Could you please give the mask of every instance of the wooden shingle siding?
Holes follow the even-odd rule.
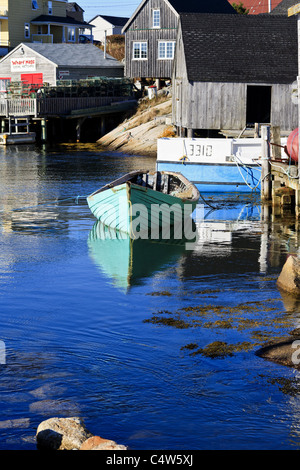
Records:
[[[271,90],[270,107],[270,120],[272,125],[280,126],[281,130],[288,131],[298,126],[298,106],[292,102],[292,84],[297,75],[297,33],[294,23],[288,22],[284,17],[276,19],[268,17],[245,19],[239,15],[235,18],[230,16],[222,17],[214,16],[190,15],[185,17],[181,16],[181,21],[179,25],[173,74],[173,124],[187,129],[242,130],[248,123],[246,118],[250,119],[247,106],[248,87]],[[213,39],[208,42],[209,26],[215,25],[218,20],[218,35],[214,34]],[[237,51],[237,45],[229,34],[234,37],[238,35],[239,39],[238,43],[243,50],[244,58]],[[254,36],[257,27],[261,28],[259,37]],[[267,93],[262,99],[268,107]],[[248,25],[248,33],[244,34],[244,27]],[[234,44],[230,52],[230,45]],[[271,45],[278,47],[272,49]],[[280,54],[281,60],[277,59]]]
[[[191,129],[242,129],[246,125],[247,105],[247,86],[255,84],[235,83],[201,82],[189,82],[185,81],[183,86],[181,80],[176,79],[173,88],[174,93],[173,100],[173,122],[176,126]],[[271,112],[271,121],[272,125],[280,126],[282,130],[289,130],[297,127],[298,117],[298,106],[292,103],[291,94],[291,86],[284,84],[272,84]]]
[[[148,0],[144,7],[140,12],[133,20],[126,31],[125,37],[126,51],[126,58],[125,75],[132,78],[137,77],[141,77],[172,78],[173,60],[167,59],[164,60],[158,59],[158,44],[160,40],[170,41],[176,41],[178,19],[173,10],[168,7],[164,0]],[[133,60],[133,43],[137,41],[147,42],[148,46],[148,56],[147,60]],[[153,10],[160,9],[160,29],[152,28]]]

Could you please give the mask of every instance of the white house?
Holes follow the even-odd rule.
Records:
[[[111,35],[122,34],[122,29],[128,21],[130,19],[128,18],[111,16],[97,15],[89,21],[90,25],[94,26],[93,31],[93,36],[94,40],[103,42],[105,38],[105,30],[107,36]],[[85,32],[86,35],[90,35],[90,29],[86,29]]]

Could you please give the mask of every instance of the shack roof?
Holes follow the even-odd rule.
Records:
[[[129,19],[130,18],[112,16],[102,15],[95,15],[89,22],[90,24],[98,17],[103,19],[107,21],[111,24],[115,26],[124,26],[127,22]]]
[[[43,56],[58,66],[90,68],[108,68],[125,67],[118,60],[108,55],[104,58],[104,52],[94,45],[92,44],[68,44],[64,43],[60,44],[34,43],[27,43],[21,45],[31,49],[37,53]]]
[[[199,14],[182,14],[180,19],[187,69],[188,79],[192,81],[276,83],[291,83],[296,79],[298,72],[298,56],[297,23],[296,18],[273,15],[221,15]]]

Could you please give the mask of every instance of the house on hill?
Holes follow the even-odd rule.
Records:
[[[236,15],[236,12],[227,0],[143,0],[126,24],[123,29],[125,36],[125,76],[132,78],[137,78],[170,79],[172,75],[178,24],[180,13],[223,14]]]
[[[290,130],[298,126],[297,105],[292,102],[292,84],[296,79],[298,74],[297,19],[274,15],[223,15],[201,14],[181,14],[179,27],[173,76],[173,124],[184,131],[180,134],[191,136],[198,130],[241,130],[249,123],[271,123],[285,130]]]
[[[93,28],[83,21],[74,18],[67,15],[67,6],[68,2],[64,0],[1,0],[0,5],[0,55],[4,55],[19,44],[23,42],[58,43],[77,43],[79,39],[79,34],[81,30],[87,27],[91,29]]]
[[[93,28],[93,40],[104,42],[105,38],[105,34],[108,36],[113,35],[117,35],[122,34],[122,30],[125,25],[130,18],[119,17],[113,16],[97,15],[88,22]],[[88,29],[84,34],[89,34]]]

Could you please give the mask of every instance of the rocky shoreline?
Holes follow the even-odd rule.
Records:
[[[143,110],[138,109],[136,114],[123,122],[110,132],[96,142],[109,151],[118,151],[129,154],[151,156],[156,157],[157,153],[157,139],[163,137],[174,136],[174,130],[171,123],[172,103],[172,97],[168,96],[163,100],[159,99],[145,100]]]

